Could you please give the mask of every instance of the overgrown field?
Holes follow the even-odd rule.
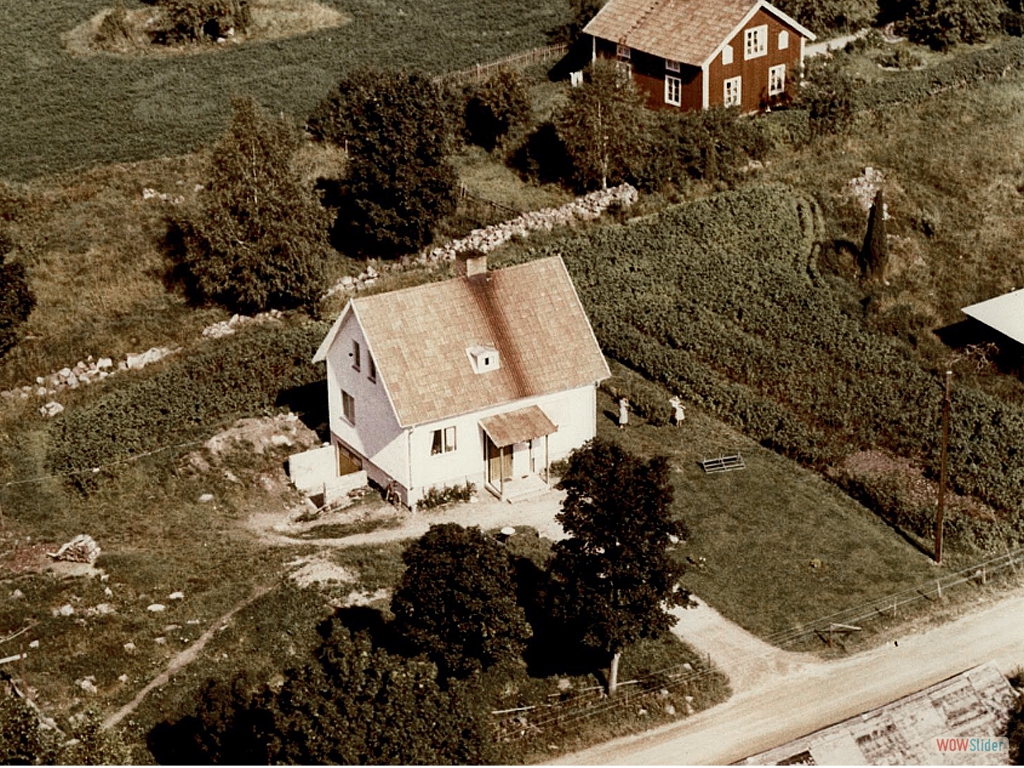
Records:
[[[563,254],[605,352],[743,430],[763,444],[815,467],[835,463],[856,450],[880,447],[902,456],[920,457],[929,471],[937,471],[940,380],[922,366],[909,343],[874,332],[867,324],[858,286],[821,270],[811,254],[816,230],[814,207],[784,186],[750,186],[615,227],[607,227],[530,252],[529,256]],[[1024,459],[1016,447],[1024,442],[1024,411],[964,385],[955,391],[950,460],[952,486],[1004,510],[1010,525],[1003,532],[1013,547],[1024,539],[1024,522],[1018,512],[1024,499]]]
[[[226,122],[231,95],[252,95],[272,112],[283,111],[301,121],[345,71],[360,65],[403,66],[439,73],[547,44],[548,34],[568,18],[568,4],[531,0],[511,6],[501,0],[434,2],[427,0],[324,0],[353,19],[347,25],[290,39],[217,48],[189,56],[137,57],[115,55],[75,56],[66,51],[61,37],[102,9],[113,5],[112,0],[57,0],[41,3],[13,0],[0,6],[0,159],[0,178],[19,180],[97,162],[120,162],[189,152],[218,135]]]

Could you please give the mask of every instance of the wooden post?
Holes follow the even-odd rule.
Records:
[[[549,435],[545,435],[545,478],[546,486],[550,489],[550,473],[549,450]]]
[[[938,578],[937,581],[937,593],[938,599],[942,600],[942,591],[941,582]]]
[[[945,373],[945,383],[942,407],[942,435],[940,465],[940,474],[937,511],[935,525],[935,544],[934,561],[937,566],[942,564],[942,545],[943,523],[947,477],[947,466],[950,408],[950,392],[952,371],[947,369]]]

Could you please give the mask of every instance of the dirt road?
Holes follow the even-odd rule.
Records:
[[[1020,591],[995,605],[936,628],[895,638],[893,642],[839,661],[794,664],[788,671],[760,679],[754,686],[740,692],[724,704],[675,724],[636,736],[623,738],[564,758],[566,764],[628,764],[717,765],[728,764],[914,692],[981,663],[992,660],[1004,674],[1024,663],[1024,595]]]

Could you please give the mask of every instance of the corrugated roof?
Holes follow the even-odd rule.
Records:
[[[372,350],[377,370],[389,393],[401,425],[406,426],[434,421],[533,396],[562,391],[605,379],[610,373],[567,271],[559,256],[488,272],[486,278],[460,278],[352,300],[352,307]],[[500,369],[476,374],[467,350],[476,345],[494,347],[500,354]]]
[[[962,309],[965,314],[1011,338],[1019,343],[1024,344],[1024,288],[982,302],[971,305]]]
[[[532,440],[556,432],[557,427],[538,406],[534,405],[519,410],[503,413],[481,420],[480,424],[496,447],[503,447]]]
[[[809,39],[814,39],[814,34],[769,4],[758,0],[610,0],[584,29],[585,33],[628,46],[632,49],[698,67],[715,55],[717,51],[736,31],[746,18],[762,7]]]

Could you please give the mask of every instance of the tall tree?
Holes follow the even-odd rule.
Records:
[[[492,538],[483,534],[478,527],[464,528],[456,524],[433,525],[426,534],[404,551],[403,558],[407,568],[390,604],[399,630],[418,650],[428,654],[446,676],[463,677],[503,661],[519,658],[531,633],[522,607],[517,603],[511,563],[505,549]]]
[[[17,343],[19,328],[27,319],[35,305],[35,297],[29,285],[23,264],[17,263],[6,263],[7,256],[14,250],[14,243],[4,228],[0,227],[0,357]]]
[[[631,78],[613,62],[598,58],[587,68],[584,84],[570,91],[568,102],[555,117],[556,132],[565,146],[573,167],[574,182],[581,188],[606,187],[610,184],[634,179],[642,175],[650,140],[649,116],[642,96],[635,87]]]
[[[889,260],[888,241],[885,220],[885,205],[883,192],[880,187],[876,193],[869,214],[866,236],[862,250],[862,255],[865,273],[876,279],[884,279],[888,266]]]
[[[469,140],[491,151],[525,125],[529,119],[531,106],[529,94],[522,78],[514,70],[502,68],[470,90],[466,106],[466,127]]]
[[[267,117],[252,98],[234,99],[231,125],[212,151],[205,189],[200,192],[196,204],[172,221],[171,241],[177,241],[182,270],[190,290],[198,300],[218,302],[236,313],[314,306],[325,288],[325,261],[328,250],[329,217],[310,184],[304,183],[293,165],[300,139],[297,131],[287,120]]]
[[[973,43],[982,42],[1000,27],[1000,13],[1008,8],[1001,0],[921,0],[910,6],[905,23],[899,28],[913,41],[928,45],[936,50],[944,50],[959,43]]]
[[[310,120],[312,130],[328,139],[346,144],[349,151],[347,190],[348,203],[342,210],[341,230],[351,235],[362,249],[382,255],[397,255],[410,252],[429,242],[438,223],[454,212],[458,180],[450,158],[456,146],[457,125],[447,92],[430,78],[418,72],[362,70],[347,78],[318,108]]]
[[[551,572],[558,589],[555,609],[579,639],[611,656],[608,684],[609,696],[616,692],[619,661],[623,650],[640,638],[655,636],[669,629],[676,620],[665,607],[690,605],[689,593],[678,586],[684,568],[669,554],[670,545],[685,536],[685,525],[671,514],[672,491],[668,461],[662,456],[644,460],[611,441],[596,438],[572,454],[558,487],[567,494],[557,519],[570,537],[555,543]]]

